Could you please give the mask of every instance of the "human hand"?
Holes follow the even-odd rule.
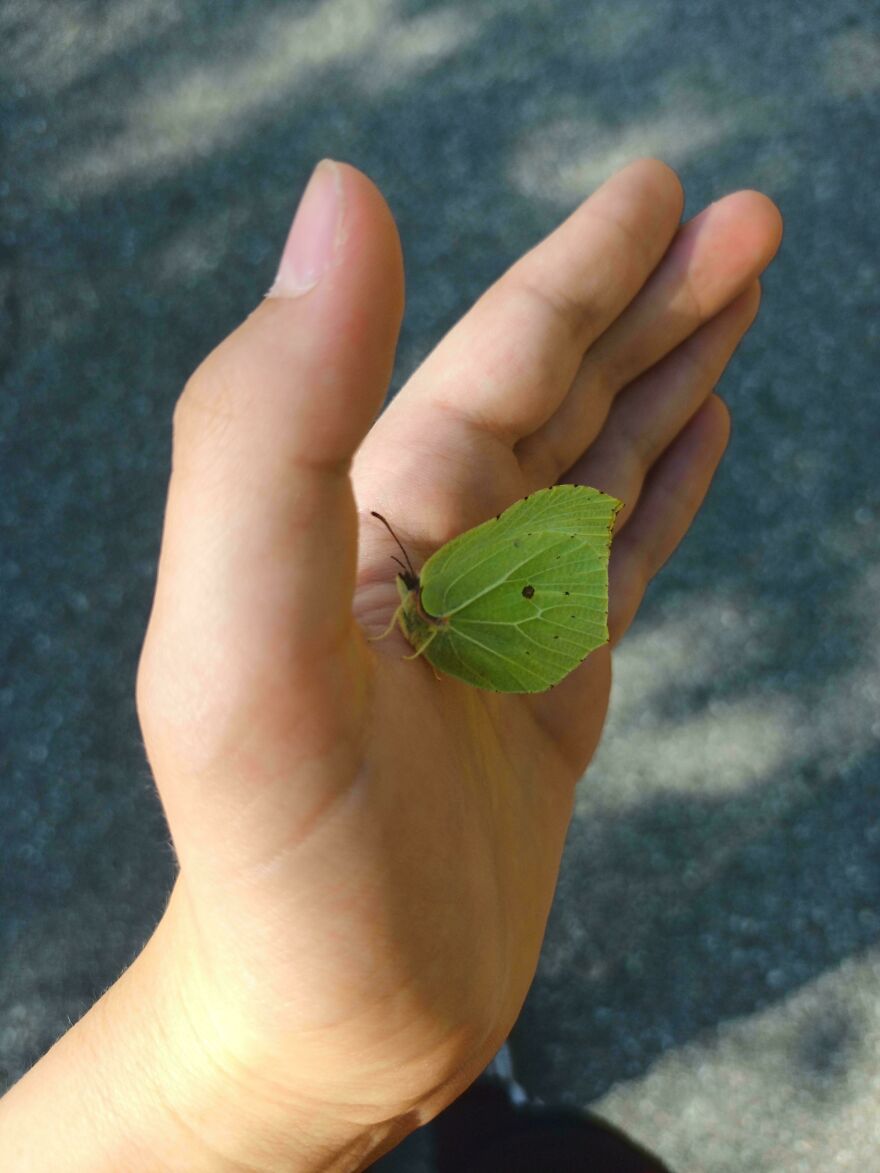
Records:
[[[445,338],[371,429],[387,388],[404,299],[399,243],[390,213],[374,186],[351,166],[323,163],[311,182],[271,295],[196,370],[175,411],[173,465],[156,596],[139,670],[138,703],[144,738],[182,869],[165,916],[140,963],[179,1005],[201,1057],[186,1063],[214,1073],[224,1112],[189,1105],[182,1075],[171,1098],[207,1153],[243,1161],[235,1115],[243,1111],[262,1140],[253,1168],[358,1168],[444,1107],[478,1075],[511,1029],[535,972],[577,781],[598,744],[609,696],[611,651],[633,621],[646,585],[686,534],[728,441],[728,413],[712,389],[759,308],[758,278],[779,245],[780,215],[764,196],[748,191],[724,198],[681,227],[682,189],[672,170],[644,159],[618,173],[500,279]],[[531,491],[561,480],[590,484],[623,500],[610,557],[610,641],[551,692],[530,696],[490,694],[434,674],[396,634],[380,644],[364,638],[384,628],[397,602],[391,540],[369,511],[386,515],[418,564],[441,544]]]
[[[369,515],[376,508],[389,518],[416,561],[527,493],[562,479],[593,485],[625,501],[612,547],[609,621],[612,648],[630,626],[646,585],[688,530],[727,442],[729,415],[712,388],[759,307],[758,277],[779,245],[780,221],[773,204],[757,193],[730,195],[681,228],[682,187],[665,164],[643,159],[617,174],[495,284],[432,354],[366,435],[386,392],[402,306],[400,251],[391,217],[374,187],[351,166],[323,164],[305,201],[310,272],[327,269],[309,292],[290,297],[296,266],[288,250],[274,294],[195,372],[176,410],[174,464],[156,601],[143,654],[138,694],[145,739],[181,862],[180,899],[201,947],[198,964],[232,1028],[223,1040],[245,1069],[267,1074],[287,1095],[370,1130],[396,1132],[437,1112],[475,1077],[508,1035],[533,977],[578,779],[597,745],[608,702],[611,654],[603,647],[552,692],[531,696],[494,695],[434,675],[426,663],[403,661],[403,638],[368,644],[363,635],[384,628],[397,601],[391,540]]]

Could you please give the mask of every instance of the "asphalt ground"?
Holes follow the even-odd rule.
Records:
[[[880,566],[878,465],[880,14],[876,0],[738,0],[470,0],[452,4],[400,0],[65,0],[7,0],[0,10],[2,169],[0,176],[0,526],[0,722],[0,1079],[14,1080],[114,979],[147,939],[168,894],[174,861],[143,753],[133,702],[134,673],[152,592],[168,464],[170,411],[186,375],[266,290],[299,192],[315,160],[327,154],[362,166],[384,190],[400,225],[407,261],[408,307],[394,387],[494,277],[629,157],[655,153],[680,171],[691,212],[732,189],[757,186],[779,202],[787,225],[782,251],[765,280],[762,314],[720,386],[733,414],[733,443],[698,523],[650,594],[619,656],[607,737],[581,789],[538,975],[511,1043],[523,1083],[546,1102],[591,1106],[654,1148],[677,1170],[741,1173],[880,1169]],[[388,1162],[389,1169],[422,1169],[424,1141],[417,1135]]]

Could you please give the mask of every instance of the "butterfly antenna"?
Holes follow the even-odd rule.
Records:
[[[376,511],[371,511],[371,515],[381,521],[386,527],[403,554],[406,561],[406,566],[411,577],[417,581],[418,577],[413,568],[408,553],[386,518]],[[394,556],[391,557],[400,565],[400,561]]]

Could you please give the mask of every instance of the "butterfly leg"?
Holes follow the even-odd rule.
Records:
[[[387,637],[391,632],[397,623],[401,613],[403,604],[400,604],[396,609],[389,624],[384,631],[380,634],[366,637],[369,642],[377,642]]]
[[[425,651],[437,634],[437,629],[434,629],[429,636],[413,654],[402,657],[407,660],[411,660],[417,658]]]

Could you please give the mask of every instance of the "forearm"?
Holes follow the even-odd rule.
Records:
[[[196,1005],[199,996],[184,987],[189,980],[174,938],[176,931],[170,909],[153,938],[128,970],[91,1009],[0,1101],[0,1168],[9,1173],[125,1173],[184,1171],[191,1173],[230,1173],[237,1170],[268,1171],[355,1170],[368,1160],[376,1141],[354,1128],[278,1100],[268,1103],[265,1094],[253,1095]]]
[[[163,1055],[153,1009],[147,1001],[139,1012],[133,986],[139,984],[139,959],[119,981],[0,1101],[0,1167],[20,1173],[38,1173],[49,1169],[77,1173],[184,1167],[183,1162],[192,1160],[194,1139],[170,1113],[162,1085]]]

